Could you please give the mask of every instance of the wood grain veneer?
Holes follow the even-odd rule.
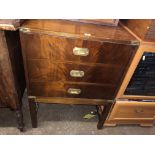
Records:
[[[73,104],[75,98],[75,103],[79,100],[93,100],[89,103],[92,105],[99,105],[98,108],[99,119],[98,128],[101,129],[108,114],[108,112],[114,100],[119,87],[132,59],[134,56],[139,45],[135,37],[134,37],[123,28],[120,26],[113,28],[105,26],[101,26],[90,24],[84,24],[72,21],[56,20],[29,20],[21,27],[20,32],[26,77],[28,92],[30,111],[31,112],[32,126],[37,128],[37,119],[36,102],[42,103],[41,101],[50,103],[61,101],[61,103],[67,104],[67,100]],[[80,78],[70,77],[70,70],[81,70],[85,72],[84,76]],[[73,51],[75,47],[86,49],[89,51],[87,55],[83,56],[79,55],[75,55]],[[77,90],[76,94],[70,94],[68,90],[71,88]],[[100,108],[101,104],[96,102],[96,100],[102,100],[104,108]],[[112,102],[105,102],[105,100],[110,101]]]

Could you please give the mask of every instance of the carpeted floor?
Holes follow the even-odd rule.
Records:
[[[38,135],[36,134],[43,135],[136,135],[134,134],[142,135],[146,135],[155,134],[155,126],[153,127],[144,127],[134,126],[130,125],[126,126],[123,125],[115,127],[106,127],[102,130],[97,130],[96,126],[97,124],[97,116],[94,118],[87,120],[83,118],[84,115],[96,110],[97,109],[93,106],[69,105],[58,105],[40,104],[39,108],[38,119],[38,128],[35,129],[31,128],[31,125],[29,112],[27,100],[26,96],[24,96],[23,101],[24,123],[25,121],[25,132],[21,133],[16,127],[16,124],[15,113],[11,111],[8,109],[0,109],[0,133],[1,135],[5,134],[10,135]]]

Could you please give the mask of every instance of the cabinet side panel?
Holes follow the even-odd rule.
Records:
[[[8,48],[11,64],[14,78],[15,82],[15,86],[18,94],[19,100],[21,99],[25,89],[26,83],[25,85],[25,80],[24,71],[22,55],[21,50],[20,39],[19,35],[19,31],[5,31],[5,34]]]
[[[16,108],[16,105],[17,97],[14,82],[14,80],[12,72],[11,65],[9,57],[9,55],[6,42],[5,37],[4,31],[0,31],[0,93],[1,103],[4,106],[11,106],[12,108]]]

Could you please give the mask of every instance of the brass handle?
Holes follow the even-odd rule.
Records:
[[[69,88],[68,91],[69,94],[73,94],[77,95],[81,93],[81,89]]]
[[[70,76],[73,77],[83,77],[84,75],[84,71],[78,70],[71,70],[70,72]]]
[[[135,112],[138,113],[142,113],[144,111],[141,109],[136,109]]]
[[[24,33],[30,33],[31,32],[29,28],[20,28],[20,31]]]
[[[84,48],[74,47],[73,50],[73,54],[79,56],[88,56],[89,54],[89,49],[88,48]]]

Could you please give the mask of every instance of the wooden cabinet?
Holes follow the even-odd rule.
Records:
[[[11,31],[10,32],[9,27],[16,29],[15,25],[14,25],[7,20],[0,20],[0,29],[4,30],[0,30],[0,107],[6,107],[10,108],[16,112],[18,124],[18,127],[22,132],[23,128],[23,119],[21,107],[21,101],[23,93],[25,88],[25,84],[24,71],[22,58],[20,42],[19,33],[18,31]],[[6,28],[6,24],[7,26],[7,31],[3,28]],[[10,27],[9,24],[9,22],[10,23]]]
[[[150,28],[150,24],[155,24],[154,23],[154,20],[128,20],[124,21],[121,21],[125,24],[124,27],[140,41],[140,45],[130,65],[118,92],[116,98],[117,100],[112,109],[111,114],[108,118],[106,124],[106,125],[127,124],[139,124],[143,126],[153,125],[155,113],[155,101],[154,103],[155,95],[155,84],[154,80],[155,74],[154,70],[155,68],[155,46],[154,33],[155,32],[150,30],[152,29],[153,31],[153,25]]]
[[[154,100],[155,98],[155,89],[154,76],[155,72],[154,71],[155,65],[154,61],[155,57],[155,42],[151,41],[146,41],[140,38],[135,34],[127,27],[124,28],[128,29],[140,42],[140,45],[132,61],[125,77],[117,94],[117,98],[134,99],[132,100],[137,99],[143,100],[145,99],[150,100]],[[143,23],[145,21],[144,19]]]
[[[91,104],[100,106],[104,106],[104,108],[98,108],[99,112],[99,119],[98,128],[102,128],[104,122],[118,90],[121,82],[128,67],[137,50],[139,43],[136,39],[120,26],[115,28],[103,26],[98,27],[98,26],[91,24],[83,24],[71,21],[55,20],[29,20],[20,28],[20,35],[25,68],[31,117],[33,127],[37,127],[36,106],[36,102],[39,103],[43,102],[46,103],[60,103],[71,104]]]
[[[115,105],[112,110],[107,122],[106,121],[106,125],[110,125],[125,124],[138,124],[142,126],[152,126],[154,122],[155,118],[155,102],[147,101],[126,101],[120,100],[115,103]]]

